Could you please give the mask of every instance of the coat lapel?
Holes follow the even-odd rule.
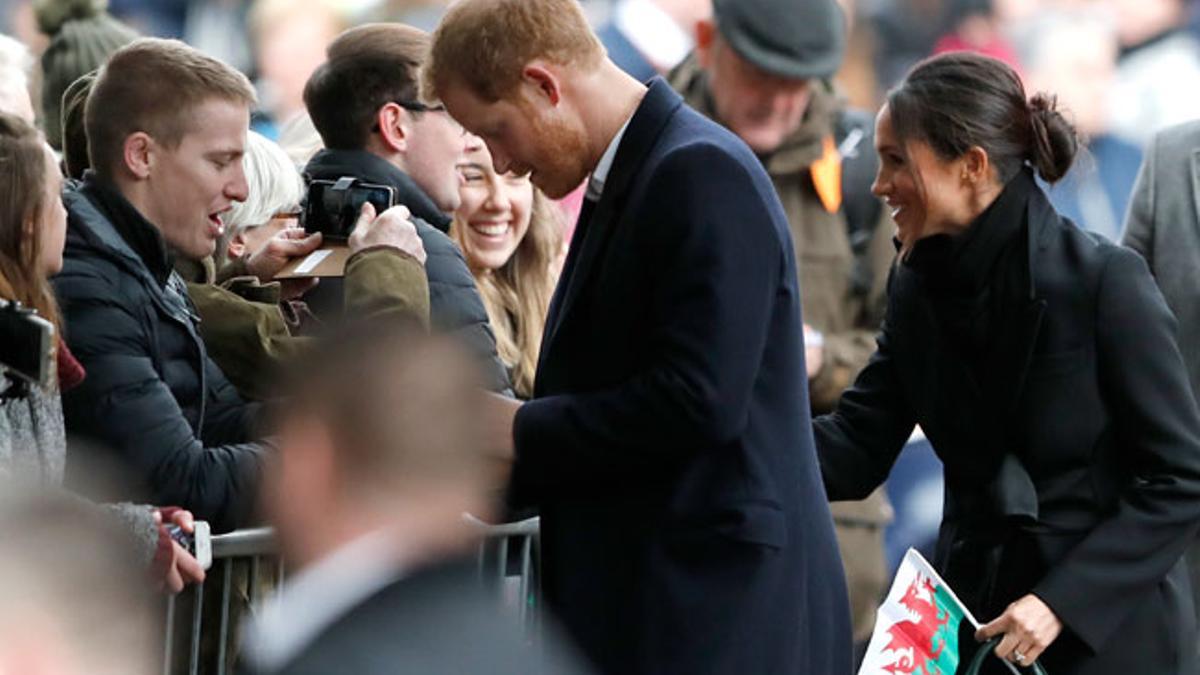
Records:
[[[620,222],[627,194],[661,132],[673,114],[682,105],[682,99],[660,78],[655,78],[625,131],[599,201],[585,226],[577,230],[571,245],[572,249],[580,247],[570,267],[566,270],[552,303],[553,310],[549,316],[542,352],[546,354],[552,346],[559,331],[603,253],[605,245]]]
[[[1046,309],[1046,301],[1038,297],[1034,275],[1038,252],[1044,247],[1049,220],[1057,217],[1044,198],[1036,193],[1030,197],[1026,212],[1027,250],[1027,278],[1023,280],[1025,293],[1019,298],[1013,298],[1014,306],[1020,308],[1014,312],[1011,322],[1002,327],[989,376],[990,383],[997,396],[994,402],[1002,420],[1013,414],[1021,397],[1031,364]]]

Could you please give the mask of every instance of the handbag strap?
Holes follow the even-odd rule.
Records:
[[[1001,635],[991,639],[982,646],[975,654],[964,675],[977,675],[982,667],[984,661],[989,654],[994,654],[994,650],[1001,640]],[[1036,661],[1028,666],[1020,666],[1023,668],[1030,668],[1035,675],[1048,675],[1045,669]]]

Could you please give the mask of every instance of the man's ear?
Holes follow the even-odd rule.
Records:
[[[126,169],[138,179],[145,179],[149,177],[153,167],[157,147],[153,138],[144,132],[136,132],[126,137],[123,146],[123,161]]]
[[[407,111],[398,104],[390,102],[380,107],[376,114],[376,125],[383,148],[390,153],[406,151],[408,137],[411,132],[410,122],[411,118]]]
[[[558,75],[544,63],[539,61],[534,61],[526,65],[522,72],[522,77],[525,83],[531,86],[536,95],[546,101],[553,107],[557,107],[562,97],[561,82]]]
[[[699,65],[703,68],[707,69],[711,67],[712,50],[716,39],[716,32],[715,25],[711,19],[701,19],[696,23],[695,30],[695,48]]]

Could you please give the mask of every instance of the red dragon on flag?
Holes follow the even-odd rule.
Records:
[[[879,612],[876,627],[859,675],[954,675],[959,662],[958,628],[964,617],[969,615],[924,559],[911,549],[898,571],[890,593]]]

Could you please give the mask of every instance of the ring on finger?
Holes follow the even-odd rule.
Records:
[[[1026,656],[1022,652],[1014,650],[1013,655],[1013,660],[1018,663],[1024,663]]]

